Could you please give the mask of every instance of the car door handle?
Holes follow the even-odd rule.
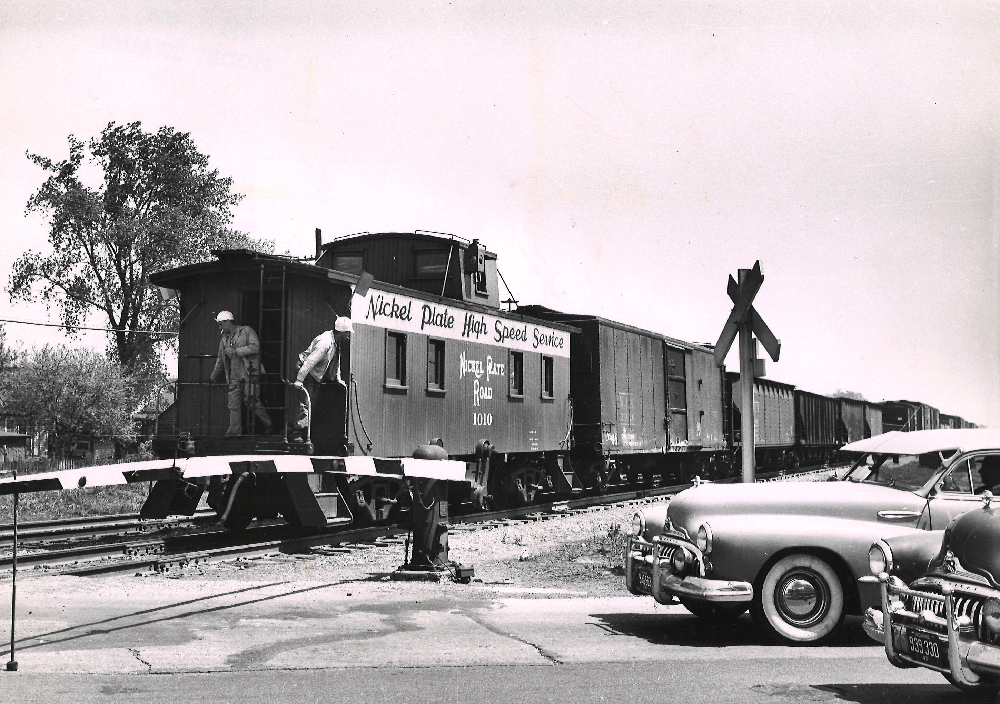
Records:
[[[921,512],[901,510],[899,511],[886,510],[884,511],[879,511],[877,515],[880,520],[889,521],[900,521],[911,520],[920,518],[922,514]]]

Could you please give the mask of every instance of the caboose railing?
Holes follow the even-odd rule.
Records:
[[[213,382],[209,380],[187,381],[174,380],[160,385],[157,390],[154,429],[154,436],[165,434],[176,436],[180,435],[182,424],[184,432],[203,437],[225,437],[229,421],[228,398],[229,384],[225,382]],[[306,443],[311,442],[311,426],[312,414],[311,399],[303,386],[283,379],[280,373],[254,374],[249,381],[240,380],[242,427],[253,432],[257,420],[245,402],[245,384],[257,384],[259,404],[271,417],[274,432],[281,425],[280,435],[283,442],[288,442],[289,413],[294,413],[301,400],[306,408]],[[174,389],[174,413],[169,431],[164,433],[160,426],[162,392],[170,387]],[[280,384],[283,402],[279,405],[264,403],[265,390],[271,391]],[[182,417],[182,408],[185,412],[192,407],[198,410],[194,418]],[[214,416],[217,405],[223,410],[221,419]],[[194,400],[184,389],[196,390]],[[258,433],[248,432],[244,435],[261,435]]]

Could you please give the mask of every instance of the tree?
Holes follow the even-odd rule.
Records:
[[[208,168],[208,157],[198,151],[189,134],[164,126],[154,133],[142,131],[139,121],[125,125],[110,124],[87,144],[69,135],[69,158],[60,162],[28,152],[28,158],[50,175],[27,203],[27,210],[48,216],[50,255],[28,251],[15,262],[7,289],[13,300],[40,300],[58,305],[63,325],[72,332],[93,311],[101,311],[110,330],[108,353],[128,375],[150,379],[161,374],[160,345],[173,337],[157,332],[177,329],[177,301],[164,301],[149,284],[148,276],[156,271],[207,260],[215,248],[247,248],[270,252],[274,244],[258,241],[230,228],[232,209],[244,196],[232,192],[232,180]],[[104,176],[96,189],[84,184],[81,174],[86,148]]]
[[[96,351],[62,346],[47,346],[24,353],[19,365],[0,378],[0,394],[5,412],[23,418],[28,430],[48,432],[51,453],[63,457],[79,440],[97,436],[124,442],[133,439],[135,434],[132,417],[136,399],[135,387],[123,374],[119,366]]]
[[[862,401],[868,401],[861,393],[848,390],[839,390],[839,389],[832,394],[832,398],[841,398]]]
[[[10,346],[7,341],[6,331],[5,326],[0,325],[0,378],[14,368],[17,363],[18,357],[18,350]],[[1,404],[3,399],[0,399]]]

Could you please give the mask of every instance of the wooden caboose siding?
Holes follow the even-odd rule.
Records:
[[[197,435],[223,435],[228,427],[228,415],[225,384],[208,386],[209,378],[214,368],[220,340],[220,333],[215,318],[220,311],[228,310],[233,313],[238,324],[249,324],[240,308],[240,291],[245,287],[259,285],[259,272],[245,271],[222,274],[218,271],[208,271],[183,280],[174,284],[180,292],[180,316],[183,323],[179,331],[178,356],[177,431]],[[172,432],[173,428],[163,428],[160,432]]]
[[[355,297],[353,312],[352,368],[357,384],[356,410],[371,440],[371,453],[387,456],[408,456],[419,445],[439,437],[450,455],[470,455],[479,440],[487,440],[501,453],[532,452],[564,449],[571,419],[570,394],[570,335],[578,330],[558,323],[542,325],[525,316],[507,315],[481,307],[433,297],[419,298],[414,291],[392,287],[380,282],[363,297]],[[406,387],[386,384],[386,353],[390,335],[406,335]],[[443,341],[445,353],[445,393],[427,388],[428,340]],[[510,394],[511,352],[523,355],[523,394],[515,397]],[[553,398],[542,398],[542,357],[553,359]],[[359,421],[349,434],[361,449],[368,444]],[[500,341],[501,326],[520,334]]]
[[[726,445],[723,412],[723,371],[715,365],[713,352],[699,348],[694,348],[688,351],[687,382],[689,440],[690,444],[700,446],[705,449],[723,449]]]
[[[219,311],[230,310],[239,324],[251,326],[260,338],[265,377],[261,397],[278,429],[290,419],[297,405],[296,399],[284,396],[286,383],[294,380],[298,355],[318,333],[331,328],[337,312],[347,312],[351,291],[348,281],[317,267],[247,252],[224,252],[218,261],[189,266],[158,273],[151,277],[155,284],[175,289],[179,292],[182,322],[179,330],[178,365],[177,430],[199,436],[225,434],[228,424],[225,384],[207,385],[217,354],[220,335],[215,319]],[[335,439],[337,422],[328,418],[334,411],[323,401],[314,413],[314,421],[325,415],[330,423],[313,423],[313,435]],[[349,378],[349,349],[342,359],[344,380]],[[261,282],[264,286],[264,307],[261,311]],[[316,450],[333,448],[319,441]],[[173,432],[172,428],[160,428],[163,433]],[[343,428],[343,414],[341,410],[339,425]],[[268,329],[260,330],[262,319]]]
[[[389,331],[384,328],[356,323],[352,343],[352,369],[357,386],[356,420],[349,437],[363,449],[366,443],[365,434],[357,420],[359,415],[371,442],[370,453],[379,456],[409,456],[418,445],[440,438],[451,455],[472,455],[479,440],[486,439],[501,453],[529,452],[561,449],[570,424],[569,396],[569,358],[554,357],[554,399],[541,399],[541,354],[524,352],[524,395],[519,398],[509,397],[509,348],[407,332],[406,388],[387,387],[385,376],[386,345]],[[428,339],[443,340],[445,347],[445,386],[443,394],[427,388]],[[482,362],[484,369],[478,379],[473,371],[462,374],[460,359]],[[490,388],[492,398],[475,401],[474,389]],[[486,367],[490,363],[503,366],[503,372],[487,377]]]

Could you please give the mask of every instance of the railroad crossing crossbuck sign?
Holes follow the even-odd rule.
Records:
[[[754,308],[753,301],[763,282],[760,264],[758,260],[752,269],[739,269],[739,283],[730,275],[728,282],[727,292],[734,305],[729,317],[715,346],[714,355],[716,365],[721,367],[738,333],[739,335],[741,404],[741,429],[743,482],[754,482],[755,456],[753,410],[753,381],[755,376],[764,376],[763,361],[756,358],[756,346],[753,341],[754,334],[773,360],[777,363],[780,353],[780,343]]]

